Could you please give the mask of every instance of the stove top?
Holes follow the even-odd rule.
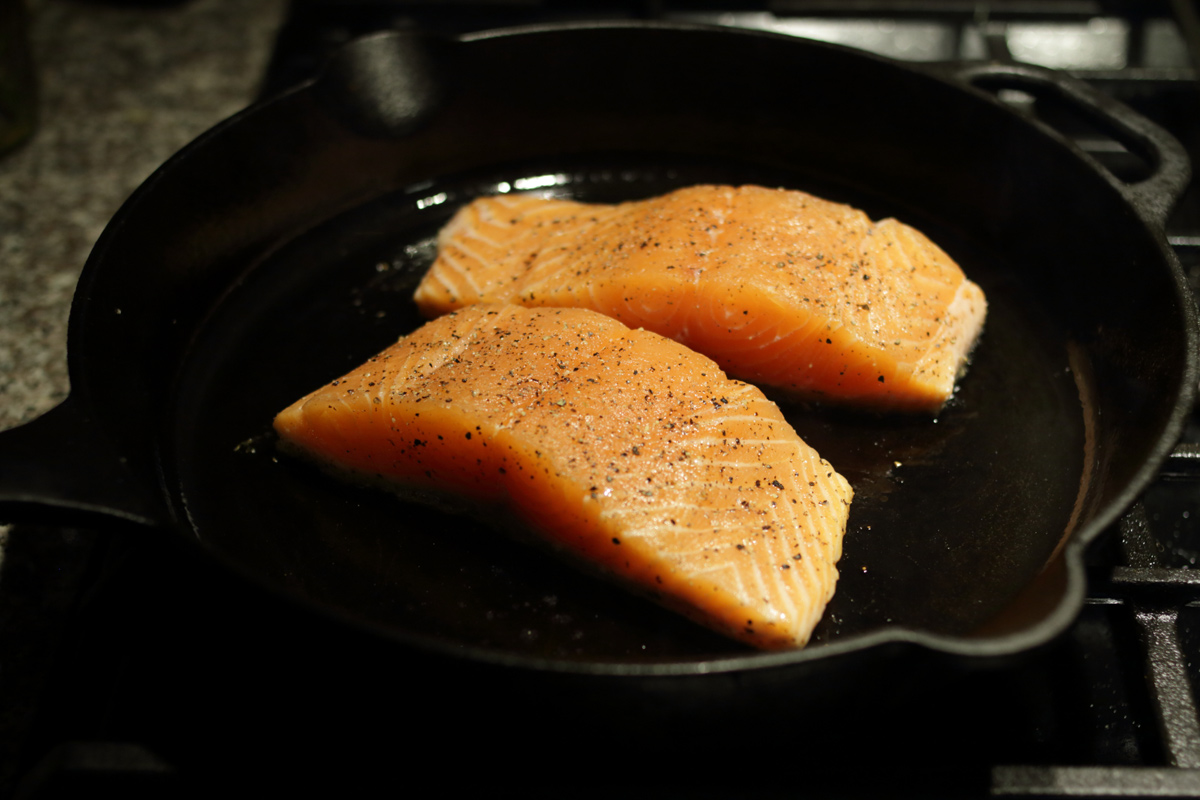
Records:
[[[1200,795],[1200,723],[1194,691],[1200,668],[1200,435],[1200,418],[1193,421],[1159,479],[1088,556],[1089,598],[1078,620],[1060,639],[1010,663],[947,672],[930,664],[882,679],[896,682],[893,702],[868,707],[842,702],[813,716],[785,746],[721,753],[730,763],[677,750],[665,732],[657,753],[630,753],[618,731],[547,730],[539,724],[554,697],[446,697],[439,686],[415,685],[357,636],[297,615],[168,542],[120,531],[13,528],[0,582],[0,617],[6,649],[21,653],[25,669],[6,676],[9,720],[23,748],[13,779],[19,797],[71,797],[104,788],[163,797],[188,796],[219,787],[236,775],[252,775],[273,788],[308,788],[321,779],[336,785],[366,777],[403,785],[422,775],[451,785],[520,786],[526,795],[561,793],[561,781],[612,791],[709,796],[793,794],[802,787],[832,796],[1070,796],[1167,797]],[[831,41],[917,62],[984,58],[1032,63],[1072,72],[1174,132],[1200,165],[1200,87],[1191,57],[1200,47],[1200,22],[1191,3],[899,1],[609,4],[513,2],[406,4],[377,2],[294,2],[264,82],[264,97],[311,76],[335,46],[365,32],[400,27],[460,31],[546,20],[614,18],[683,20],[763,29]],[[1033,97],[1011,93],[1003,99],[1054,124],[1119,176],[1136,170],[1136,158],[1083,121],[1042,108]],[[1200,195],[1192,187],[1169,220],[1167,234],[1194,286],[1200,289]],[[648,784],[631,765],[655,767]],[[783,727],[752,731],[767,740]]]

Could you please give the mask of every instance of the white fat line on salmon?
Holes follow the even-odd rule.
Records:
[[[457,241],[468,240],[481,242],[494,248],[499,251],[503,246],[503,243],[486,236],[482,231],[482,226],[474,226],[464,231],[457,234]]]
[[[741,437],[730,434],[717,437],[705,437],[705,439],[723,445],[731,442],[743,446],[761,446],[775,448],[782,448],[783,453],[790,453],[798,455],[804,454],[801,446],[795,443],[772,438],[757,438]],[[688,441],[696,442],[701,441],[699,437]],[[762,421],[763,417],[753,418]]]
[[[712,561],[708,556],[729,550],[729,547],[717,548],[706,546],[697,546],[691,549],[671,549],[670,558],[682,561]],[[687,538],[691,540],[697,538],[697,534],[693,532]],[[622,533],[622,541],[631,540],[628,535]],[[676,534],[675,529],[667,529],[666,534]],[[746,552],[739,549],[734,556],[740,556]],[[677,536],[672,538],[681,538]]]
[[[893,345],[920,351],[930,346],[930,339],[923,339],[901,337],[892,339]],[[908,367],[910,371],[915,369],[915,364],[908,362],[898,362]]]
[[[442,256],[446,265],[454,270],[451,274],[460,277],[472,290],[477,295],[482,295],[481,289],[471,275],[469,269],[463,267],[459,260],[449,252],[444,252]],[[484,263],[477,253],[464,246],[456,244],[456,248],[460,250],[480,263]],[[447,270],[438,270],[437,277],[441,278]]]
[[[796,526],[804,529],[809,533],[803,538],[806,544],[813,541],[820,546],[825,557],[831,555],[832,540],[837,537],[820,535],[823,524],[837,520],[840,498],[826,490],[823,480],[801,465],[802,471],[791,478],[790,484],[795,492],[801,496],[801,501],[794,505],[790,502],[785,504],[797,517]],[[827,467],[828,471],[833,472],[832,467]]]
[[[497,205],[510,211],[523,208],[533,208],[533,212],[525,212],[525,216],[530,217],[560,210],[569,207],[576,207],[580,204],[574,201],[562,200],[552,200],[536,194],[516,193],[510,193],[501,195],[484,198],[480,206]]]
[[[753,583],[756,591],[756,597],[768,602],[771,594],[763,575],[761,565],[761,560],[750,553],[750,557],[743,559],[737,559],[726,563],[735,568],[735,573],[739,578],[739,586],[743,585],[741,578],[747,571],[753,579]],[[775,581],[775,588],[779,588],[777,581]]]
[[[936,279],[929,276],[923,272],[914,275],[911,279],[914,284],[922,284],[926,286],[931,287],[936,290],[946,288],[950,285],[950,281]],[[965,285],[965,281],[959,283],[960,290]]]
[[[800,514],[797,507],[787,501],[770,506],[769,510],[772,521],[779,529],[780,535],[777,540],[782,548],[778,555],[777,565],[780,572],[789,572],[804,573],[812,581],[812,585],[826,585],[818,569],[823,561],[813,557],[814,544],[821,545],[823,540],[818,534],[818,525],[810,516]],[[789,490],[794,490],[796,486],[789,486]]]
[[[372,398],[372,411],[378,411],[382,409],[394,384],[394,380],[388,380],[386,374],[381,374],[374,382],[374,387],[370,386],[370,381],[364,389]]]
[[[390,388],[399,383],[405,383],[414,375],[420,375],[423,367],[432,372],[440,369],[466,351],[470,346],[470,334],[478,330],[478,326],[473,326],[466,331],[467,335],[440,343],[444,345],[437,351],[431,351],[427,349],[409,349],[403,361],[398,364],[391,357],[380,360],[381,370],[385,370],[390,378],[388,382]]]
[[[801,476],[801,480],[807,477],[818,498],[810,517],[813,521],[813,537],[821,544],[826,558],[832,558],[834,554],[834,537],[828,536],[822,536],[817,532],[822,526],[817,524],[816,516],[825,517],[823,516],[835,517],[837,513],[837,508],[836,504],[842,502],[841,498],[831,492],[832,484],[827,485],[818,476],[811,475]],[[825,513],[819,513],[821,508],[825,508]],[[833,472],[832,467],[828,467],[829,472]]]
[[[451,272],[448,268],[452,259],[447,255],[445,261],[448,266],[440,267],[427,273],[427,280],[438,285],[449,294],[452,301],[469,297],[472,290],[478,295],[478,289],[463,270]],[[427,287],[422,289],[422,295],[428,295],[434,293]],[[464,291],[462,284],[466,284],[468,291]],[[462,281],[454,280],[461,275]]]
[[[903,236],[903,229],[893,225],[884,225],[890,220],[883,220],[876,226],[876,230],[882,230],[883,234],[889,238],[893,245],[891,248],[887,248],[883,251],[889,254],[898,262],[908,269],[904,272],[919,280],[928,280],[923,274],[916,271],[913,257],[910,247],[915,243],[907,237]]]
[[[735,485],[745,489],[753,488],[765,490],[779,490],[780,487],[773,486],[772,481],[782,481],[787,477],[790,481],[790,476],[764,477],[760,465],[750,464],[740,460],[728,460],[706,459],[703,464],[727,470],[721,474],[727,481],[716,484],[723,487]],[[751,488],[750,483],[757,480],[760,484]],[[785,482],[784,489],[788,488]]]
[[[780,571],[795,570],[798,574],[795,580],[802,584],[799,573],[803,573],[814,586],[825,584],[817,570],[817,559],[812,557],[811,542],[816,539],[814,522],[799,515],[796,508],[788,501],[771,508],[772,515],[777,522],[780,516],[779,508],[783,508],[787,513],[787,530],[794,532],[794,546],[802,552],[786,552],[790,548],[786,547],[788,542],[784,541],[785,549],[780,562]],[[783,570],[785,564],[789,567]],[[795,489],[795,485],[788,488]],[[797,554],[800,558],[796,559]]]
[[[724,225],[726,218],[725,209],[718,206],[714,206],[709,210],[714,221],[712,225],[706,227],[705,230],[708,236],[710,249],[715,248],[718,241],[724,233]],[[727,194],[727,201],[731,199],[731,195]]]
[[[662,513],[673,510],[682,511],[695,511],[704,514],[708,509],[697,504],[684,502],[671,502],[654,504],[643,506],[610,508],[600,510],[599,515],[602,519],[609,519],[623,516],[628,517]],[[667,523],[662,527],[667,527],[671,523]],[[704,485],[711,485],[707,481]]]
[[[796,585],[808,592],[800,573],[806,575],[824,590],[826,582],[815,569],[816,560],[802,528],[797,532],[796,548],[791,547],[793,537],[782,531],[765,535],[761,525],[741,524],[725,529],[726,534],[742,533],[742,540],[750,545],[738,544],[735,549],[757,563],[765,563],[771,572],[776,593],[770,596],[781,598],[791,608],[792,601],[784,585]],[[623,540],[649,539],[656,540],[664,536],[675,539],[705,537],[704,531],[658,522],[654,522],[623,531],[620,535]],[[681,558],[700,556],[715,551],[710,545],[688,550],[677,549],[672,551],[673,556]],[[608,520],[618,517],[643,517],[634,510],[609,514],[601,513],[601,517]],[[795,549],[802,550],[800,560],[793,559]],[[792,606],[791,612],[799,610]],[[645,514],[654,513],[648,509]]]
[[[470,220],[477,224],[487,224],[501,228],[511,228],[510,220],[515,212],[519,217],[530,214],[525,209],[532,207],[536,209],[541,206],[540,200],[529,195],[515,194],[504,194],[482,198],[464,207],[462,220],[467,221],[467,215],[473,214]],[[503,213],[497,213],[496,208],[502,209]]]
[[[705,423],[710,427],[723,426],[738,423],[749,423],[751,427],[759,426],[767,422],[763,415],[730,413],[737,409],[732,408],[739,399],[737,395],[731,393],[722,396],[709,398],[711,402],[708,408],[703,407],[696,412],[697,421]],[[720,404],[721,408],[717,408],[715,404]]]
[[[440,368],[445,362],[440,356],[435,358],[430,352],[409,347],[404,360],[398,365],[388,363],[389,372],[393,375],[393,383],[406,382],[414,376],[420,377],[425,371]]]
[[[494,212],[493,208],[501,203],[473,203],[464,207],[463,211],[446,227],[452,236],[466,235],[473,229],[484,225],[502,230],[512,228],[507,219],[512,213],[504,215],[504,219]]]
[[[826,599],[832,596],[836,573],[836,568],[832,567],[828,570],[822,570],[820,564],[813,554],[813,549],[810,545],[811,537],[803,537],[797,544],[802,553],[798,551],[799,559],[793,559],[793,564],[802,568],[802,574],[797,574],[797,581],[804,586],[806,597],[809,587],[820,589],[820,596]]]
[[[728,589],[742,605],[751,605],[753,601],[751,595],[747,590],[743,575],[744,571],[742,565],[731,562],[712,564],[701,569],[686,572],[685,577],[688,581],[701,576],[707,577],[710,581],[727,586],[731,581],[735,586]],[[731,575],[733,580],[720,581],[715,576],[727,573]]]
[[[567,254],[562,251],[557,254],[540,258],[522,277],[520,281],[520,294],[534,299],[537,292],[542,291],[548,280],[553,279],[557,285],[561,280],[561,276],[555,272],[559,265],[566,260]]]
[[[719,451],[717,455],[729,455],[728,451],[732,448],[753,447],[759,448],[764,459],[770,457],[770,461],[763,460],[758,463],[748,463],[743,460],[732,461],[715,458],[705,458],[703,463],[746,471],[759,472],[763,466],[771,468],[776,461],[785,461],[793,457],[802,458],[806,454],[796,445],[775,440],[743,438],[731,435],[716,437],[698,437],[687,442],[688,447],[708,445]],[[768,483],[779,475],[768,479]]]
[[[730,402],[741,401],[744,399],[748,407],[761,406],[773,406],[773,403],[760,395],[758,388],[749,383],[734,381],[736,388],[730,390],[726,396]]]
[[[776,454],[771,458],[786,459],[792,456],[803,459],[805,453],[798,444],[770,439],[761,439],[743,438],[735,436],[724,436],[718,439],[709,438],[714,446],[724,449],[731,445],[739,447],[759,447],[763,449],[763,456],[767,456],[767,449]],[[739,465],[743,469],[757,469],[758,465],[748,465],[743,461],[733,462],[710,459],[710,463],[720,466],[732,466]]]
[[[754,556],[759,565],[766,564],[768,572],[773,579],[772,583],[775,591],[769,594],[772,605],[777,606],[781,604],[785,607],[787,614],[793,615],[797,613],[798,609],[788,591],[789,584],[794,587],[798,585],[797,576],[790,575],[790,564],[786,570],[782,566],[787,564],[786,555],[783,551],[781,536],[762,536],[759,540],[765,552],[765,556],[760,554]]]

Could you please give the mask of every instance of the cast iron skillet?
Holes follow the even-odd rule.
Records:
[[[10,517],[101,516],[167,536],[284,597],[412,652],[522,670],[616,681],[760,673],[788,679],[883,654],[939,653],[973,659],[1023,652],[1063,631],[1082,606],[1084,549],[1144,489],[1180,432],[1196,380],[1194,311],[1180,270],[1161,233],[1167,213],[1188,180],[1188,163],[1178,143],[1144,119],[1073,80],[1033,68],[984,64],[913,67],[834,46],[766,34],[662,24],[594,24],[498,31],[449,40],[397,34],[371,36],[347,46],[318,80],[221,123],[161,167],[120,210],[91,255],[76,293],[70,325],[70,398],[41,419],[0,436],[0,496]],[[837,594],[808,649],[783,655],[754,653],[466,522],[342,485],[275,454],[268,427],[275,412],[418,325],[410,293],[433,254],[433,235],[460,204],[482,193],[525,190],[595,201],[625,200],[705,181],[795,187],[913,223],[941,244],[987,292],[992,307],[982,341],[956,399],[935,419],[882,417],[785,404],[792,425],[848,478],[856,489]],[[1119,180],[1052,130],[1006,108],[992,92],[1020,89],[1091,118],[1148,163],[1137,180]]]

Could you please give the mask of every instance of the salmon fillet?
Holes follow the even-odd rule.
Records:
[[[873,223],[863,211],[794,190],[703,185],[681,189],[654,199],[604,206],[515,194],[481,198],[462,208],[438,235],[439,255],[415,292],[416,303],[427,318],[476,302],[506,302],[532,306],[587,307],[680,341],[716,360],[730,375],[798,397],[886,410],[937,412],[945,404],[981,330],[987,306],[984,294],[948,255],[918,231],[891,218]]]
[[[833,594],[852,493],[849,483],[798,436],[775,405],[753,386],[727,378],[713,361],[671,340],[584,309],[534,309],[484,303],[431,321],[350,373],[304,397],[279,414],[274,423],[283,447],[354,479],[391,488],[404,496],[463,508],[464,501],[490,521],[512,516],[539,542],[714,629],[759,648],[803,647]]]

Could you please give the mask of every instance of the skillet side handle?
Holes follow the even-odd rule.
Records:
[[[330,114],[349,129],[368,138],[399,139],[420,128],[438,107],[443,93],[438,39],[412,31],[388,31],[365,36],[348,43],[334,53],[318,77],[314,87],[315,95]]]
[[[1164,230],[1170,213],[1190,182],[1191,164],[1185,148],[1175,137],[1136,111],[1099,91],[1086,82],[1063,72],[1022,64],[982,62],[948,65],[947,75],[961,83],[993,93],[1007,89],[1048,97],[1063,103],[1147,162],[1152,172],[1145,179],[1130,183],[1116,176],[1085,152],[1081,156],[1109,178],[1112,184],[1122,193],[1144,221],[1159,231]],[[1036,120],[1037,124],[1053,129]]]
[[[118,523],[157,526],[166,514],[133,476],[114,446],[80,403],[71,396],[50,411],[27,423],[0,433],[0,523],[29,523],[39,525],[94,526]]]

